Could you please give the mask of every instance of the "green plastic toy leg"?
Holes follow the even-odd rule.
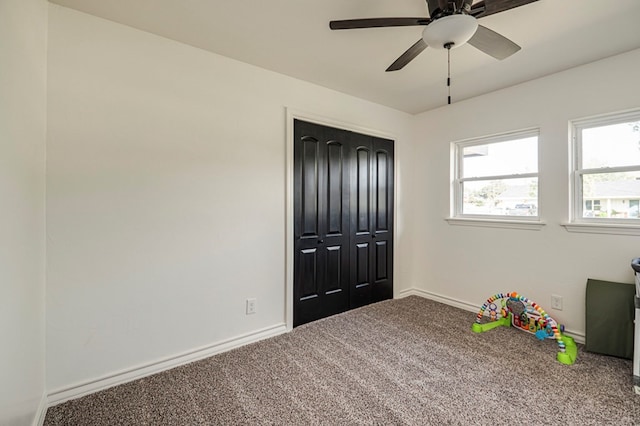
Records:
[[[472,326],[472,331],[478,333],[484,332],[496,328],[500,326],[505,326],[509,327],[511,324],[509,317],[504,317],[494,321],[482,324],[474,323]]]
[[[573,338],[570,337],[563,334],[561,334],[561,338],[565,345],[565,352],[559,352],[557,355],[557,360],[561,363],[567,365],[572,365],[575,361],[577,357],[577,347]]]

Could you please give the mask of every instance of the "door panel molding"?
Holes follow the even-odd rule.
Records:
[[[318,195],[320,183],[319,172],[317,168],[319,161],[319,147],[320,141],[314,138],[307,137],[303,139],[303,147],[301,155],[302,159],[301,164],[303,178],[301,191],[302,195],[302,205],[303,215],[301,236],[306,237],[312,237],[317,236],[319,227],[319,220],[318,216],[311,213],[318,210],[318,204],[319,202]],[[312,173],[307,173],[307,169],[313,167]],[[309,179],[310,174],[314,179]]]
[[[396,163],[401,146],[396,135],[363,125],[357,123],[347,122],[318,114],[289,107],[285,107],[286,122],[285,171],[285,296],[285,310],[284,315],[287,331],[293,330],[294,292],[294,260],[296,256],[294,248],[294,214],[293,210],[294,196],[294,120],[300,120],[320,125],[342,129],[349,131],[395,141],[394,147],[393,168],[393,175],[389,177],[395,186],[397,181],[397,170]],[[391,204],[394,210],[394,217],[396,217],[397,195],[397,189],[392,196]],[[396,235],[397,220],[393,221],[393,234]],[[395,255],[396,251],[392,246],[394,262],[396,262]],[[393,245],[397,244],[395,237]],[[341,234],[345,233],[344,229]]]

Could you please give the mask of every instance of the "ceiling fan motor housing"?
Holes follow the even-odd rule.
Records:
[[[474,0],[427,0],[427,4],[429,11],[429,15],[432,19],[436,19],[441,16],[445,16],[449,14],[458,13],[462,10],[468,13],[471,9],[471,6]]]

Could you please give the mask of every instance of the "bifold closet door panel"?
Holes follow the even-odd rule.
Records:
[[[373,248],[373,255],[374,259],[372,275],[373,279],[373,302],[393,298],[393,234],[394,202],[394,148],[393,141],[379,138],[373,138],[372,181],[372,235],[374,243]]]
[[[349,306],[348,291],[349,267],[349,205],[349,195],[348,132],[296,120],[294,126],[294,325],[298,325],[347,310]]]
[[[373,299],[373,284],[374,244],[372,236],[372,222],[373,218],[372,203],[372,137],[360,134],[351,134],[351,174],[350,178],[351,184],[351,211],[350,216],[351,238],[350,305],[351,309],[371,303]]]
[[[351,139],[351,262],[350,306],[354,308],[393,297],[393,141],[354,133]]]

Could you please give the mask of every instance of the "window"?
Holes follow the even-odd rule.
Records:
[[[453,216],[457,218],[500,219],[521,221],[538,220],[538,130],[535,129],[453,143],[454,170],[453,183]]]
[[[629,204],[628,215],[629,218],[640,218],[639,214],[640,200],[635,199],[637,200],[629,200]]]
[[[619,223],[640,224],[638,211],[640,196],[640,111],[633,111],[594,118],[579,120],[572,122],[573,138],[573,176],[572,183],[573,203],[572,222],[615,224]]]
[[[584,201],[584,215],[587,216],[591,217],[594,215],[594,211],[598,211],[598,213],[601,209],[601,204],[600,200],[591,200],[587,199],[585,200]]]

